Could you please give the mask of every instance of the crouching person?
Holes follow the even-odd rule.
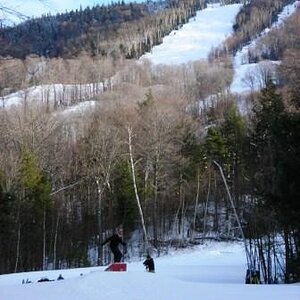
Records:
[[[155,267],[153,258],[148,254],[145,261],[144,260],[143,264],[146,268],[147,271],[150,272],[154,273],[155,271]]]

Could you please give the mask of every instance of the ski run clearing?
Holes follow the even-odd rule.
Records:
[[[209,5],[206,9],[197,12],[195,18],[190,19],[188,23],[182,26],[179,30],[175,30],[165,37],[162,44],[154,47],[151,52],[144,55],[141,59],[148,59],[155,64],[180,64],[207,58],[208,55],[212,48],[220,45],[225,38],[231,35],[233,31],[232,27],[233,27],[236,16],[242,6],[241,4],[237,4],[221,6],[218,3],[213,5]]]

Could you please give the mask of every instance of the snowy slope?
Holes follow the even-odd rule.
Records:
[[[179,30],[172,31],[171,34],[165,37],[162,44],[154,47],[151,53],[148,53],[141,57],[141,60],[148,59],[156,64],[162,63],[165,64],[179,64],[202,59],[206,59],[212,47],[218,46],[228,36],[232,33],[232,27],[235,17],[241,6],[240,4],[221,6],[218,4],[214,4],[203,10],[197,12],[196,17],[191,19]],[[95,94],[101,93],[103,89],[103,83],[99,83],[95,89],[92,84],[68,85],[55,84],[51,85],[42,85],[26,89],[0,98],[0,105],[8,108],[22,103],[29,100],[33,101],[48,102],[53,103],[55,101],[64,105],[69,105],[73,94],[82,94],[82,101],[91,97]]]
[[[108,300],[160,300],[193,299],[216,300],[264,300],[268,299],[277,300],[300,300],[300,285],[244,285],[244,276],[246,271],[244,250],[242,244],[210,243],[193,249],[175,252],[163,257],[155,259],[156,269],[155,274],[145,272],[141,262],[128,263],[128,272],[104,272],[104,267],[54,271],[13,274],[0,276],[0,299],[7,300],[99,300],[103,299]],[[60,272],[66,280],[49,282],[36,283],[41,277],[46,276],[50,279],[56,279]],[[22,284],[22,279],[28,279],[33,282],[29,284]]]
[[[153,48],[151,53],[147,53],[141,57],[141,60],[148,59],[155,64],[180,64],[201,59],[206,59],[211,49],[221,44],[232,32],[232,28],[235,18],[242,5],[237,4],[222,6],[218,4],[214,4],[203,10],[197,12],[197,14],[195,18],[190,19],[188,23],[184,25],[178,30],[173,31],[163,39],[163,43]]]
[[[259,68],[266,66],[266,62],[256,63],[247,63],[247,57],[249,49],[254,48],[258,42],[260,38],[267,34],[270,30],[270,28],[266,28],[260,35],[260,37],[254,40],[239,51],[237,53],[234,58],[234,62],[235,74],[231,87],[231,92],[235,93],[239,93],[250,92],[251,88],[246,84],[245,79],[246,74],[251,74],[259,73]],[[292,4],[285,6],[281,13],[278,16],[278,20],[273,24],[271,28],[279,26],[283,24],[284,20],[288,18],[292,14],[296,11],[297,7],[300,7],[300,1],[294,1]],[[255,77],[252,88],[254,90],[259,90],[263,88],[263,84],[258,76]],[[268,62],[269,65],[268,68],[275,69],[275,67],[278,62]]]
[[[213,4],[206,9],[197,12],[196,17],[192,19],[180,29],[171,32],[169,36],[165,37],[162,44],[153,48],[151,53],[148,53],[141,57],[141,60],[147,59],[156,64],[179,64],[202,59],[206,59],[212,47],[220,45],[232,32],[232,27],[236,15],[242,5],[237,4],[222,6],[218,4]],[[13,94],[8,95],[0,99],[1,106],[9,107],[20,104],[29,99],[44,102],[48,101],[53,102],[55,97],[60,104],[68,105],[74,93],[79,94],[78,86],[72,85],[46,85],[29,88]],[[257,71],[258,64],[244,64],[245,58],[249,47],[253,47],[257,41],[254,41],[237,53],[234,59],[235,75],[234,80],[231,86],[231,92],[238,93],[249,92],[250,88],[245,84],[244,79],[246,72]],[[87,99],[103,90],[103,83],[99,83],[96,88],[92,84],[80,85],[80,94],[82,94],[82,100]],[[300,1],[295,1],[293,4],[286,6],[280,15],[278,21],[272,26],[277,26],[282,23],[285,19],[295,11],[296,7],[300,5]],[[262,86],[259,78],[255,83],[254,89],[258,89]]]

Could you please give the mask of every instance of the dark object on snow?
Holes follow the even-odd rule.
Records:
[[[122,256],[123,256],[118,246],[121,244],[123,245],[124,253],[125,255],[126,253],[126,244],[122,239],[117,233],[114,233],[113,235],[104,241],[101,245],[102,246],[103,246],[109,242],[109,246],[114,256],[114,262],[121,262]]]
[[[148,254],[145,261],[144,260],[143,265],[145,265],[147,271],[150,272],[154,273],[155,271],[154,261],[152,257]]]
[[[260,284],[260,271],[258,270],[247,269],[245,283],[248,284]]]
[[[32,283],[27,277],[26,282],[23,278],[22,283],[23,284],[27,284]]]
[[[64,276],[63,278],[62,274],[60,274],[57,279],[58,280],[64,280]]]
[[[37,281],[40,282],[48,282],[53,281],[55,280],[51,280],[46,277],[43,277]]]

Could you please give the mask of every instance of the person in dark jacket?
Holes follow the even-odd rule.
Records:
[[[148,254],[145,261],[144,260],[143,265],[145,265],[147,271],[150,272],[154,273],[155,271],[154,261],[152,257]]]
[[[114,262],[121,262],[122,257],[123,255],[119,248],[119,244],[122,244],[123,246],[123,252],[126,253],[126,244],[123,240],[118,234],[116,231],[115,233],[104,241],[101,245],[102,246],[103,246],[108,243],[109,243],[109,246],[114,256]]]
[[[56,279],[59,280],[64,280],[64,276],[63,278],[62,274],[59,274],[58,278]]]

